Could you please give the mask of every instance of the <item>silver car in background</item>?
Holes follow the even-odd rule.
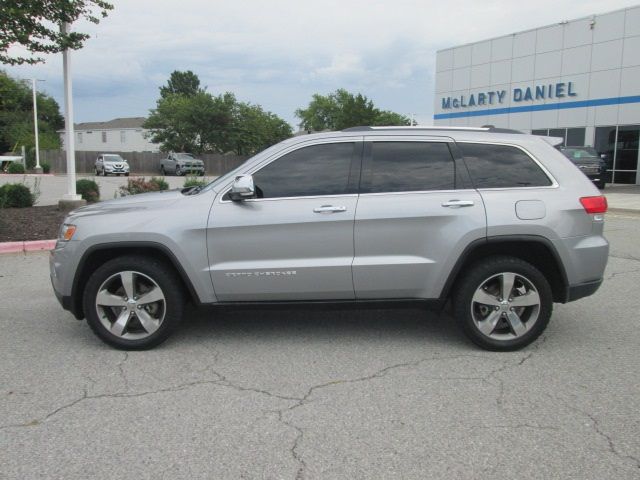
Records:
[[[80,319],[85,318],[101,340],[121,349],[146,349],[163,342],[180,322],[186,300],[196,305],[238,305],[285,302],[412,302],[441,307],[451,302],[454,317],[470,339],[485,350],[515,350],[531,343],[547,328],[554,302],[567,303],[595,293],[602,281],[610,247],[603,235],[606,200],[585,175],[554,147],[559,140],[492,128],[416,127],[360,127],[345,130],[290,138],[258,154],[233,171],[202,187],[130,196],[79,208],[66,218],[50,261],[52,286],[63,307]]]
[[[189,174],[194,175],[203,176],[205,172],[203,161],[195,158],[191,153],[181,153],[169,152],[166,158],[162,159],[160,163],[160,172],[162,175],[173,174],[180,176]]]
[[[94,172],[96,176],[103,175],[103,176],[112,175],[120,175],[129,176],[130,172],[130,167],[127,161],[118,154],[100,154],[95,161]]]

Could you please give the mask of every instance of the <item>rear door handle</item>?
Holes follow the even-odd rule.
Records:
[[[323,206],[315,208],[312,210],[316,213],[322,213],[324,214],[329,213],[333,213],[344,212],[348,209],[344,206],[343,206],[321,205]]]
[[[474,201],[470,200],[460,200],[454,199],[456,200],[450,200],[442,203],[442,207],[456,208],[473,206],[474,205]]]

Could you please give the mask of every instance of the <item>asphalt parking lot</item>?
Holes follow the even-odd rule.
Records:
[[[0,256],[0,331],[0,478],[5,479],[123,479],[239,478],[254,479],[487,478],[640,479],[640,367],[639,348],[640,215],[607,214],[607,235],[613,246],[604,284],[596,295],[572,304],[558,305],[546,334],[528,349],[511,353],[491,353],[476,349],[455,329],[449,317],[414,309],[295,308],[264,311],[191,311],[182,329],[161,347],[149,352],[120,352],[103,345],[86,326],[59,307],[49,285],[46,253]]]

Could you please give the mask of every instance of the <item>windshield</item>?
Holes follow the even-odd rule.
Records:
[[[194,159],[194,156],[190,154],[186,153],[178,153],[174,156],[178,159],[185,160],[189,160]]]
[[[599,155],[596,150],[590,147],[582,147],[580,148],[566,148],[562,149],[562,153],[570,159],[572,160],[591,159],[598,159]]]
[[[110,154],[108,155],[103,155],[103,157],[104,161],[113,162],[124,162],[125,160],[119,155],[114,154]]]

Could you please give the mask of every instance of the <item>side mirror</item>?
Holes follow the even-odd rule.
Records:
[[[231,189],[229,192],[229,196],[232,201],[241,201],[245,199],[254,198],[255,196],[255,188],[252,175],[240,175],[235,178]]]

